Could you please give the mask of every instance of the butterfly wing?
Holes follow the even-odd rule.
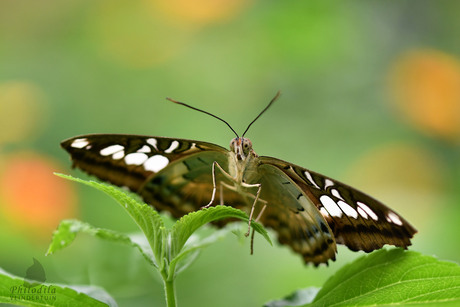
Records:
[[[260,217],[260,222],[265,226],[274,229],[277,233],[279,242],[289,246],[297,253],[301,255],[306,263],[312,263],[316,266],[322,263],[327,263],[330,259],[335,260],[336,249],[336,245],[332,231],[325,219],[318,210],[315,205],[309,202],[305,194],[302,190],[290,177],[277,167],[269,164],[259,164],[258,171],[260,175],[261,191],[260,195],[262,202],[266,201],[267,205],[264,212]]]
[[[103,180],[119,186],[126,187],[142,196],[145,201],[153,206],[159,211],[165,210],[170,212],[174,217],[178,218],[188,213],[199,209],[209,203],[212,193],[212,164],[215,160],[226,169],[228,162],[227,149],[210,143],[181,139],[133,135],[107,134],[93,134],[78,136],[64,141],[60,144],[71,156],[73,166],[82,170]],[[224,201],[238,208],[246,206],[240,195],[232,191],[225,190]],[[225,180],[221,174],[217,173],[217,181]],[[216,203],[220,203],[220,193],[216,194]]]
[[[288,177],[292,183],[286,185],[294,184],[301,190],[303,194],[316,209],[326,220],[334,235],[336,243],[347,245],[353,251],[361,250],[368,252],[378,249],[387,244],[405,248],[411,244],[410,240],[417,231],[403,218],[395,212],[380,202],[361,192],[347,185],[322,175],[284,161],[270,157],[260,157],[261,163],[273,166],[278,169]]]
[[[346,185],[329,178],[284,161],[268,157],[260,157],[258,169],[262,186],[260,198],[268,204],[260,220],[265,226],[273,228],[278,234],[279,241],[290,246],[294,251],[302,255],[305,262],[311,262],[316,265],[335,259],[336,242],[347,245],[351,250],[363,250],[368,252],[388,244],[404,247],[410,246],[410,239],[416,230],[400,216],[376,200]],[[146,202],[152,205],[159,211],[166,210],[177,218],[207,205],[212,194],[212,164],[217,161],[224,169],[228,169],[228,152],[225,148],[209,143],[191,140],[144,136],[106,134],[100,135],[94,134],[75,137],[62,142],[61,146],[70,153],[74,166],[103,180],[119,186],[127,187],[142,196]],[[221,202],[237,208],[247,209],[249,194],[241,194],[226,187],[216,193],[215,205]],[[226,182],[232,184],[220,172],[216,172],[216,182]],[[259,202],[259,210],[264,202]],[[223,221],[220,226],[227,222]]]

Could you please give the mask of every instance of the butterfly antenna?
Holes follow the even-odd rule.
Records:
[[[274,96],[270,102],[258,115],[248,126],[242,135],[243,138],[244,136],[254,122],[270,107],[280,96],[281,92],[279,90],[275,96]]]
[[[167,97],[166,99],[172,102],[189,108],[206,114],[211,116],[225,123],[238,138],[239,138],[239,136],[236,132],[230,125],[228,122],[217,116],[208,112],[194,107],[189,105],[182,102],[177,101]]]

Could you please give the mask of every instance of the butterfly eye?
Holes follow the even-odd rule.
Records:
[[[236,137],[235,139],[232,139],[230,143],[230,150],[233,151],[234,151],[235,145],[237,141]]]
[[[244,141],[244,145],[243,145],[245,149],[249,149],[252,148],[252,143],[249,139],[245,139]]]
[[[252,144],[250,140],[244,138],[242,141],[242,148],[245,155],[249,154],[249,152],[250,152],[252,148]]]

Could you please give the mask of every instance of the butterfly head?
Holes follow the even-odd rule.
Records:
[[[237,160],[241,161],[242,160],[246,160],[249,155],[254,154],[255,154],[252,148],[252,143],[248,138],[240,137],[235,137],[237,138],[232,139],[230,143],[230,149],[236,156]]]

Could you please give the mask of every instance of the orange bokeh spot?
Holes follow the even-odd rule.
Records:
[[[238,0],[197,0],[193,1],[185,0],[146,0],[146,3],[166,14],[177,22],[182,22],[198,24],[205,24],[222,21],[226,21],[230,19],[245,8],[250,5],[252,1]]]
[[[49,159],[34,153],[24,153],[6,157],[0,166],[0,204],[4,209],[6,217],[12,224],[28,230],[34,230],[33,234],[44,234],[49,235],[50,231],[55,229],[61,219],[74,217],[75,211],[76,195],[70,184],[61,178],[57,177],[52,173],[59,170],[58,164]]]
[[[207,24],[229,20],[249,6],[254,1],[232,0],[199,0],[195,1],[173,0],[141,0],[133,1],[111,0],[103,0],[91,7],[86,24],[97,47],[104,57],[110,58],[129,67],[136,68],[143,68],[152,67],[163,64],[186,50],[198,31]]]
[[[401,214],[416,226],[420,227],[419,222],[427,222],[435,216],[444,214],[443,207],[449,196],[448,181],[444,163],[424,148],[416,145],[397,143],[390,143],[373,149],[356,161],[350,168],[347,178],[348,183],[380,200]]]
[[[438,51],[425,50],[409,52],[398,59],[395,63],[390,75],[390,89],[393,95],[396,107],[409,122],[419,129],[431,135],[435,135],[456,142],[460,141],[460,62],[454,57]]]

